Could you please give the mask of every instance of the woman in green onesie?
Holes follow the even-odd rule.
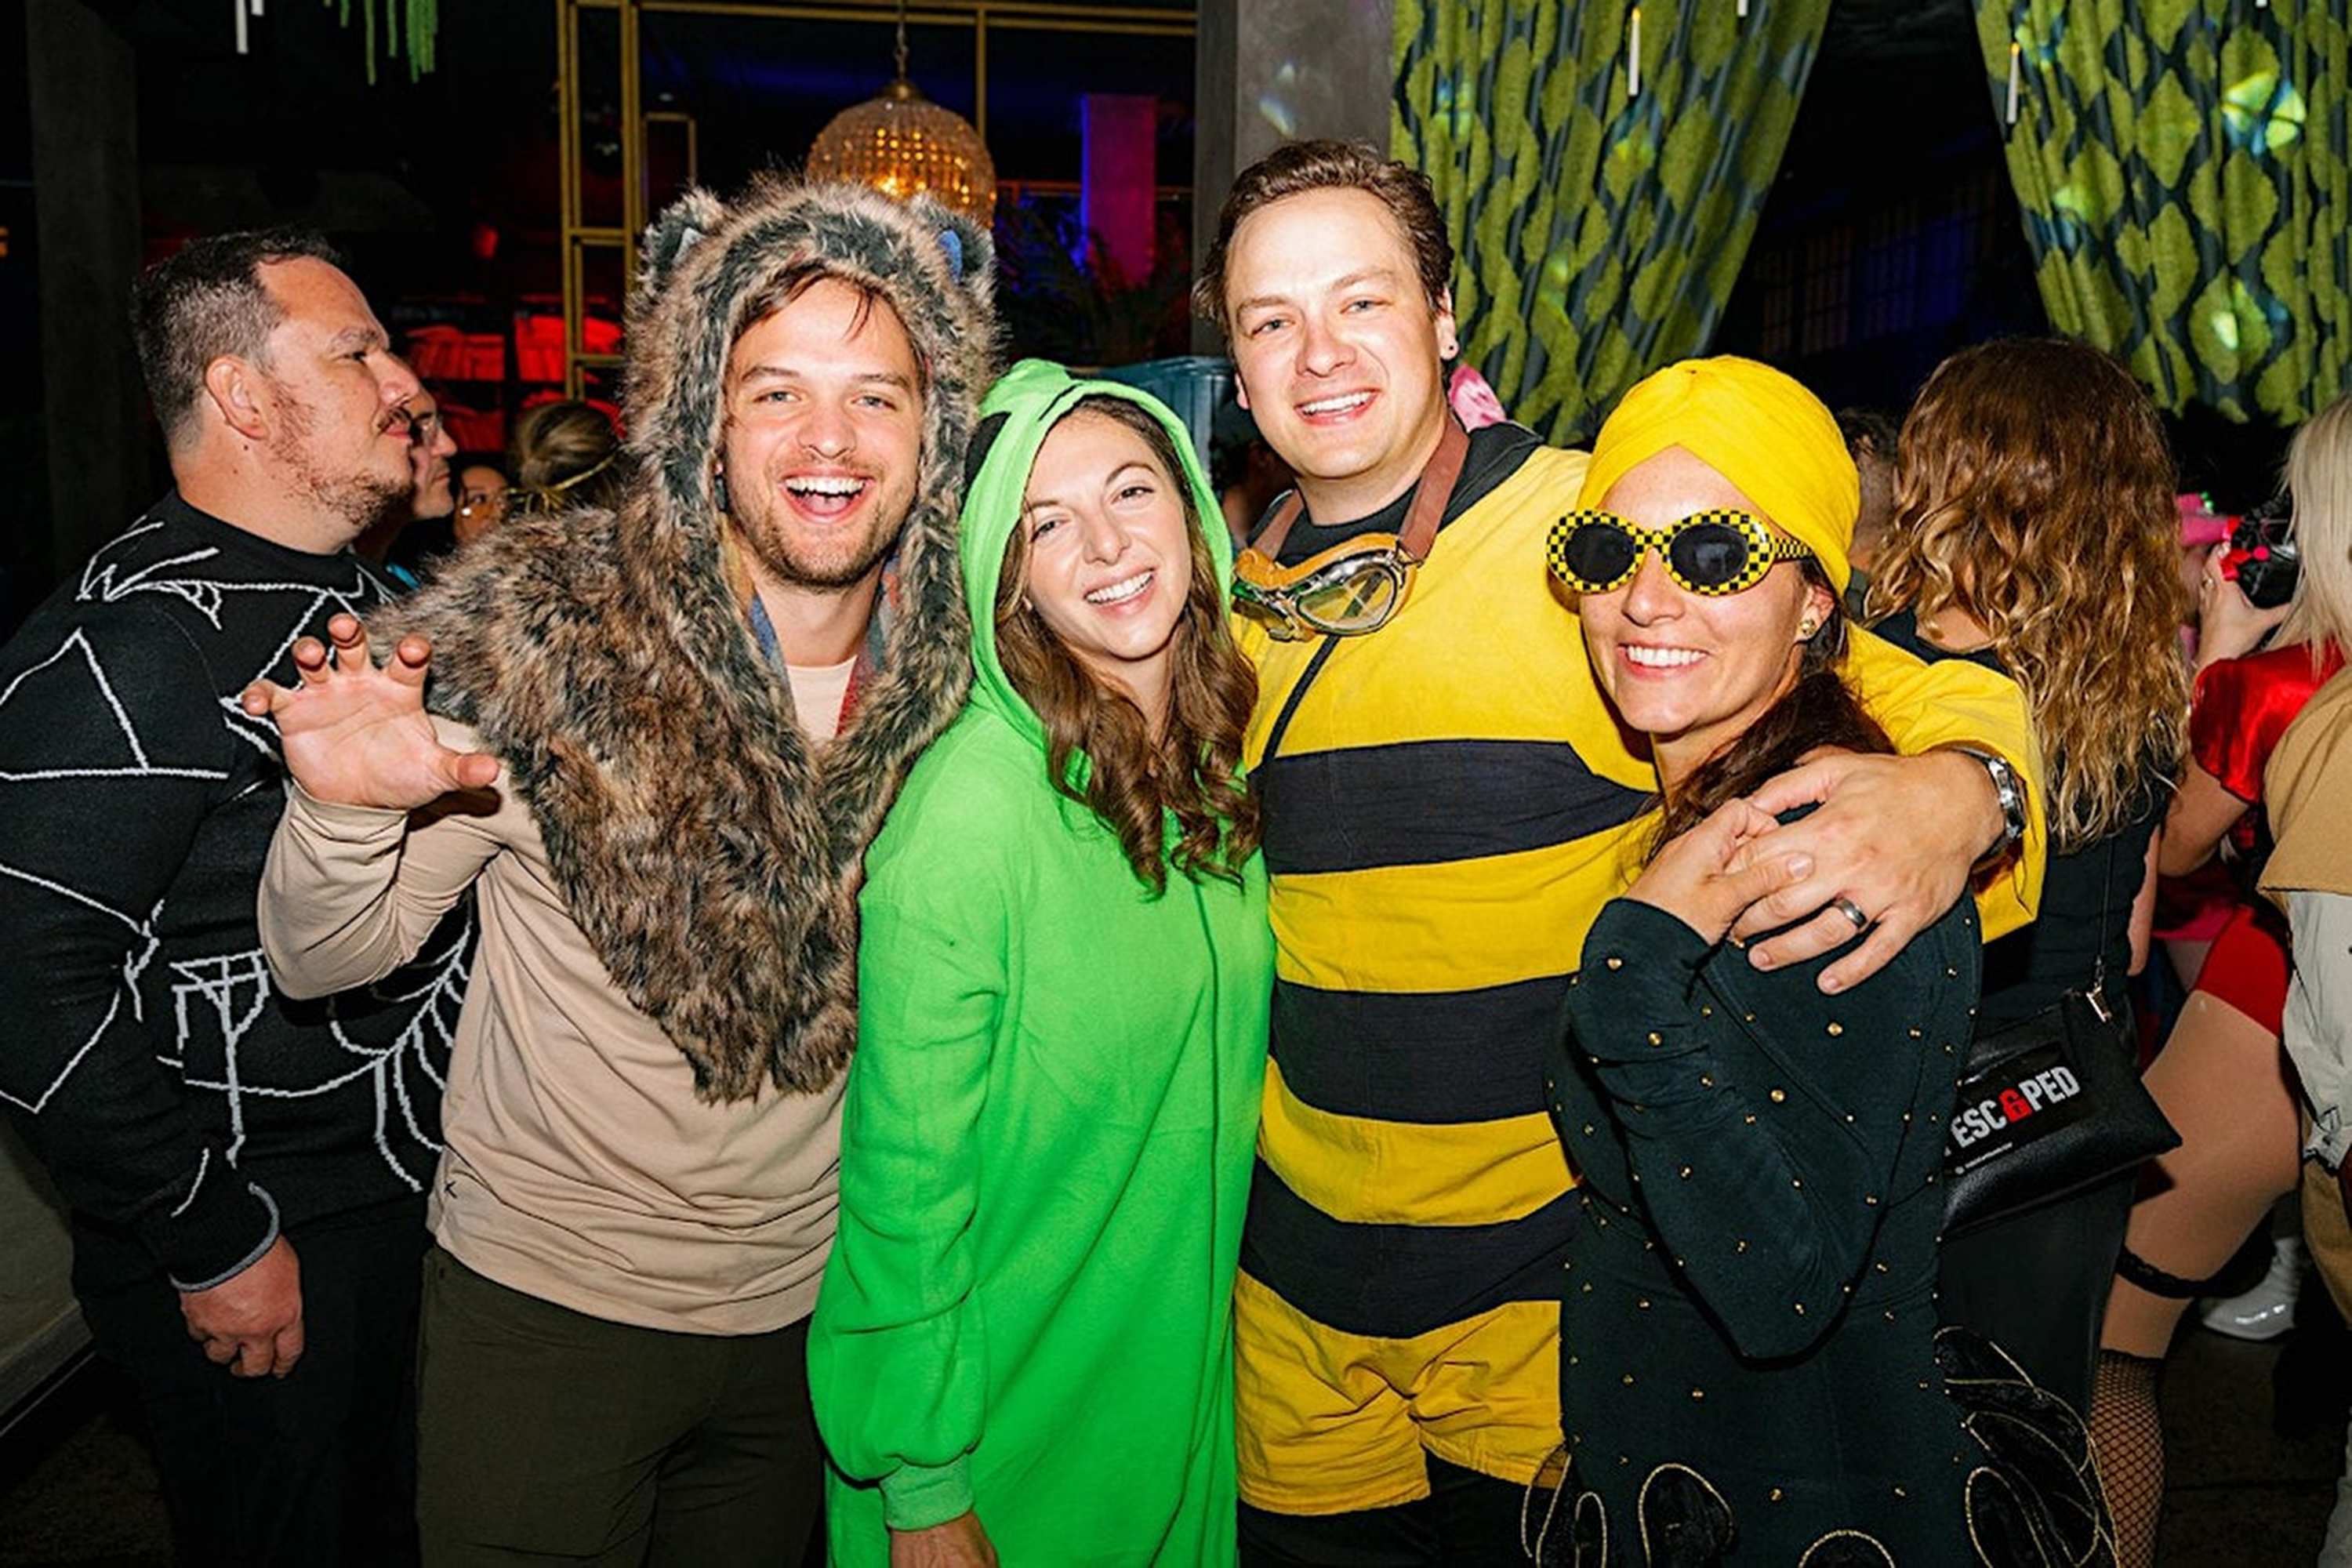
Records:
[[[1030,361],[1008,373],[982,405],[960,541],[977,670],[968,707],[917,765],[866,860],[860,961],[860,1046],[845,1090],[840,1226],[811,1332],[813,1396],[835,1470],[827,1494],[832,1561],[845,1564],[1223,1564],[1235,1555],[1230,1301],[1263,1078],[1272,963],[1255,807],[1237,772],[1255,682],[1225,628],[1228,549],[1216,504],[1181,423],[1144,394]]]

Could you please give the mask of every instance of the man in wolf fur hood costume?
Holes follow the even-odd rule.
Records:
[[[814,1517],[821,1465],[807,1407],[804,1337],[835,1218],[840,1074],[855,1042],[855,907],[863,854],[914,758],[953,717],[969,685],[970,636],[952,540],[963,454],[995,354],[989,237],[922,200],[905,205],[862,188],[763,180],[730,206],[695,192],[654,226],[628,325],[629,483],[620,508],[519,521],[474,545],[376,633],[404,639],[380,670],[356,622],[337,621],[334,649],[298,648],[299,689],[255,688],[247,708],[278,715],[298,781],[264,885],[264,941],[290,990],[332,990],[386,968],[435,909],[476,887],[485,937],[456,1047],[425,1297],[420,1510],[430,1557],[474,1561],[516,1552],[715,1563],[793,1559]],[[877,582],[863,552],[829,576],[800,563],[849,522],[894,556]],[[856,658],[812,670],[785,660],[813,642]]]

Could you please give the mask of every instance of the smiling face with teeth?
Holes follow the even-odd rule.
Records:
[[[1039,449],[1024,496],[1020,539],[1026,541],[1024,595],[1050,633],[1091,676],[1133,699],[1156,728],[1165,711],[1172,676],[1172,653],[1192,582],[1193,553],[1182,489],[1138,431],[1105,414],[1081,409],[1055,425]]]
[[[889,305],[837,279],[821,278],[740,333],[730,353],[722,394],[725,416],[720,460],[733,524],[763,598],[832,597],[872,589],[905,521],[919,482],[923,415],[920,375],[908,336]]]
[[[1654,551],[1647,551],[1629,583],[1611,593],[1583,595],[1578,605],[1586,645],[1600,683],[1626,725],[1651,737],[1661,779],[1668,792],[1752,724],[1794,682],[1808,619],[1818,626],[1834,604],[1829,589],[1809,580],[1801,561],[1779,561],[1755,586],[1719,596],[1698,596],[1675,583]],[[1601,506],[1635,523],[1654,529],[1696,511],[1738,509],[1771,521],[1751,499],[1712,466],[1676,446],[1632,468],[1608,490]]]
[[[1358,188],[1310,189],[1273,201],[1245,216],[1234,230],[1225,262],[1227,325],[1243,406],[1251,411],[1266,442],[1292,467],[1310,516],[1335,525],[1369,516],[1407,491],[1435,450],[1446,415],[1442,361],[1458,346],[1449,298],[1429,299],[1401,223],[1375,195]]]

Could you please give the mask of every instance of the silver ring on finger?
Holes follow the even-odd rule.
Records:
[[[1872,921],[1864,910],[1849,898],[1841,896],[1832,900],[1831,907],[1851,921],[1857,932],[1867,930]]]

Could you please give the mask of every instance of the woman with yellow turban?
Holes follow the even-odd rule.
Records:
[[[1968,1415],[1945,1394],[1934,1305],[1944,1133],[1977,990],[1979,942],[1974,909],[1962,900],[1870,980],[1828,995],[1815,983],[1835,955],[1759,972],[1725,940],[1745,900],[1741,852],[1769,856],[1775,819],[1741,797],[1813,748],[1892,749],[1840,676],[1847,632],[1840,606],[1859,484],[1832,416],[1801,385],[1760,363],[1721,358],[1676,363],[1639,384],[1602,427],[1582,489],[1550,537],[1550,567],[1579,616],[1597,678],[1623,724],[1650,740],[1663,802],[1653,855],[1638,879],[1591,927],[1549,1083],[1553,1112],[1581,1179],[1582,1224],[1570,1247],[1563,1306],[1565,1471],[1557,1492],[1533,1497],[1544,1561],[1562,1563],[1912,1564],[2072,1560],[2104,1530],[2078,1421],[1987,1348],[1953,1343],[1971,1384],[1998,1383],[2000,1420],[2034,1422],[2048,1469],[2074,1478],[2072,1512],[2026,1492],[1974,1437],[1989,1413]]]

